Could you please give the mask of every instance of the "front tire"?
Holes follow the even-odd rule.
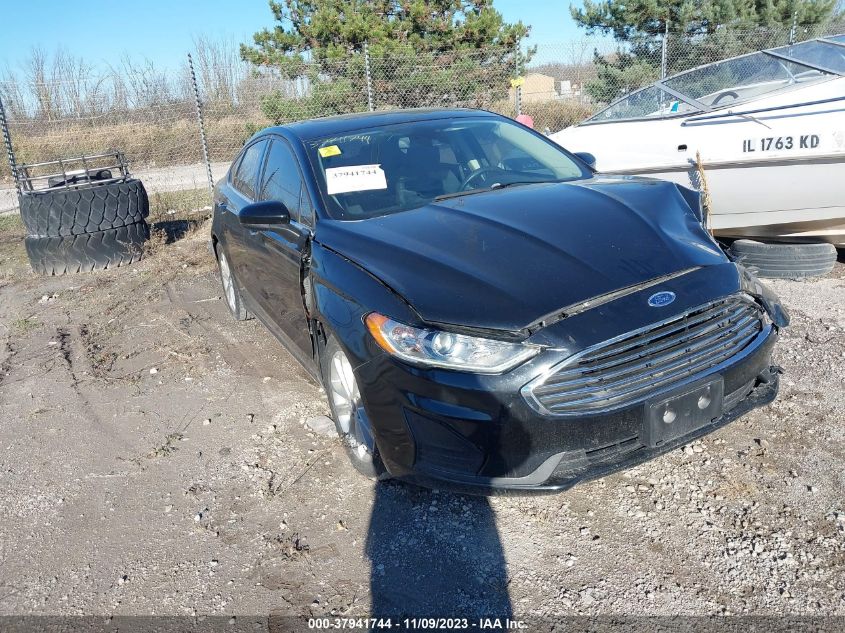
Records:
[[[363,404],[360,391],[350,361],[335,338],[331,336],[320,354],[320,363],[321,377],[328,399],[336,429],[353,467],[368,478],[381,480],[389,478],[379,454],[372,433],[372,428]]]
[[[220,275],[224,293],[224,298],[231,314],[236,321],[243,321],[249,319],[250,315],[244,306],[239,286],[235,277],[228,259],[222,246],[218,246],[217,251],[217,258]]]

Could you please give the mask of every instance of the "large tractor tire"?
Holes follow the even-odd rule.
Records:
[[[66,236],[46,237],[26,236],[25,245],[32,268],[36,273],[44,275],[57,275],[112,268],[132,263],[142,258],[144,243],[149,238],[149,229],[145,221],[107,230]]]
[[[149,212],[149,203],[146,191],[141,181],[136,179],[126,180],[78,188],[58,186],[40,191],[25,192],[21,195],[20,204],[21,216],[29,235],[41,237],[55,237],[97,232],[117,228],[144,221]]]
[[[77,188],[60,183],[56,186],[42,191],[24,192],[20,197],[21,216],[28,233],[25,244],[33,270],[39,274],[54,275],[110,268],[128,264],[138,260],[143,256],[143,244],[150,235],[145,219],[150,212],[147,194],[141,181],[134,178],[118,181]]]

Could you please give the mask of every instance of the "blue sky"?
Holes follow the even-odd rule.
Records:
[[[78,10],[64,10],[61,3],[48,0],[30,0],[15,3],[13,9],[6,9],[3,14],[3,35],[0,39],[0,66],[17,67],[35,45],[51,51],[59,47],[92,63],[116,61],[125,52],[134,58],[145,57],[163,67],[177,67],[192,44],[192,38],[197,35],[246,41],[260,28],[272,25],[272,15],[265,0],[149,0],[122,5],[100,0],[86,0]],[[495,0],[495,5],[508,21],[520,20],[532,26],[532,41],[540,44],[564,41],[584,34],[570,18],[568,0]]]

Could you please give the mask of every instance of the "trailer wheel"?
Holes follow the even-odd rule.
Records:
[[[830,243],[797,243],[793,244],[777,243],[764,243],[753,240],[741,239],[733,242],[730,251],[734,259],[754,272],[757,276],[767,278],[796,278],[822,276],[827,274],[832,270],[837,258],[836,248]]]
[[[25,237],[25,247],[33,269],[36,273],[44,275],[56,275],[112,268],[132,263],[143,258],[143,244],[149,236],[149,228],[144,220],[139,222],[107,230],[75,235],[43,237],[31,236]]]
[[[24,192],[20,197],[20,213],[29,235],[36,237],[53,237],[89,234],[122,227],[142,222],[149,215],[149,203],[146,191],[141,181],[136,179],[125,180],[77,188],[60,186],[66,182],[45,190]]]

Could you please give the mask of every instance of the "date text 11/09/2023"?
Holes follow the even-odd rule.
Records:
[[[759,151],[763,151],[801,149],[814,149],[819,147],[820,143],[820,137],[816,134],[805,134],[807,135],[772,137],[763,137],[759,139],[747,139],[743,140],[743,152],[747,153]]]
[[[527,624],[522,620],[496,617],[464,618],[410,617],[406,618],[308,618],[308,629],[317,630],[334,630],[338,629],[357,630],[388,630],[392,629],[411,630],[441,630],[445,629],[464,630],[489,630],[494,631],[515,630],[526,630]]]

